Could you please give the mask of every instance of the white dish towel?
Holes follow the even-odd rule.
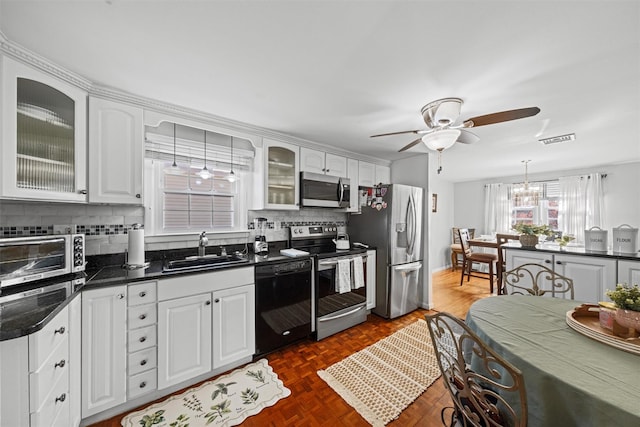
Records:
[[[365,283],[363,265],[363,258],[360,256],[356,256],[352,258],[353,264],[353,277],[354,275],[353,284],[353,288],[358,289],[364,287]]]
[[[341,294],[351,291],[351,260],[349,259],[337,260],[336,283],[336,287],[335,291]]]

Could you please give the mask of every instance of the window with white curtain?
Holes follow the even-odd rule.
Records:
[[[204,145],[204,130],[176,124],[176,136],[174,140],[173,123],[164,123],[154,128],[147,127],[145,137],[145,203],[147,214],[145,227],[150,234],[175,234],[206,231],[212,233],[246,230],[248,198],[253,160],[253,148],[250,141],[210,131],[206,135],[206,153]],[[232,169],[237,180],[229,179]],[[205,165],[209,174],[201,174]]]

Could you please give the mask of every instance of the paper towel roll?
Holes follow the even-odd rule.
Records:
[[[128,265],[142,265],[145,263],[144,240],[144,229],[131,229],[128,233]]]

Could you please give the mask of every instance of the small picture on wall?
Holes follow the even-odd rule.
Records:
[[[437,212],[437,197],[438,197],[436,193],[433,193],[432,196],[432,212]]]

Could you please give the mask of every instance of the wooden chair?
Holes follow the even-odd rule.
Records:
[[[461,248],[458,232],[458,228],[454,227],[452,229],[452,244],[450,245],[451,255],[451,261],[452,271],[454,271],[458,268],[459,262],[460,257],[462,257],[462,246]],[[475,228],[469,228],[470,239],[473,239],[475,234]]]
[[[537,296],[541,296],[548,294],[554,297],[559,296],[569,295],[570,299],[574,300],[574,291],[573,280],[557,273],[542,264],[528,263],[519,266],[509,271],[504,272],[502,281],[504,294],[523,294]]]
[[[496,237],[498,249],[497,253],[498,257],[497,265],[496,269],[497,271],[498,293],[501,293],[503,288],[502,283],[503,274],[506,269],[505,250],[501,248],[502,245],[510,241],[519,241],[519,235],[511,234],[503,234],[497,233]]]
[[[441,412],[442,422],[452,426],[508,426],[525,427],[527,423],[527,402],[524,378],[520,370],[504,359],[484,342],[461,320],[445,312],[425,316],[438,363],[443,376],[444,384],[450,395],[454,404],[453,412],[450,422],[445,422],[445,407]]]
[[[468,243],[470,236],[468,229],[460,228],[458,232],[461,246],[463,250],[463,265],[460,283],[462,287],[464,277],[467,276],[467,281],[469,281],[471,276],[482,278],[488,278],[490,282],[490,292],[493,293],[494,287],[494,265],[498,258],[497,254],[478,252],[473,252]],[[486,273],[476,274],[475,273],[480,273],[472,268],[474,263],[487,264],[489,270],[488,277]]]

